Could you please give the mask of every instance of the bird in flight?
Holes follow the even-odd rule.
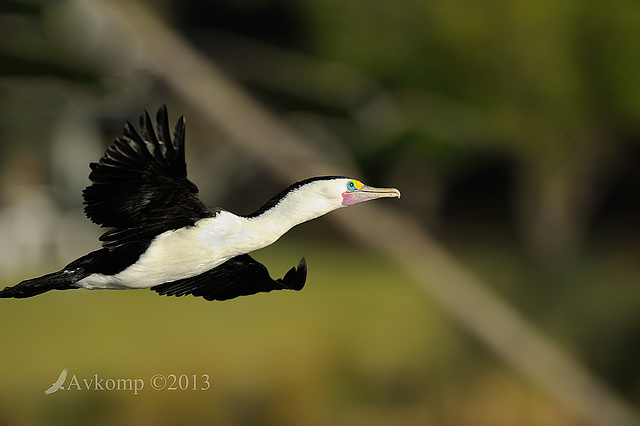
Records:
[[[59,271],[24,281],[0,291],[0,298],[28,298],[51,290],[84,289],[134,289],[149,288],[162,295],[180,296],[189,294],[209,300],[226,300],[240,296],[283,289],[301,290],[306,282],[307,269],[304,257],[280,279],[272,279],[266,267],[247,254],[272,244],[292,227],[339,208],[378,198],[400,198],[400,192],[394,188],[374,188],[352,178],[333,176],[314,177],[295,183],[282,191],[249,216],[240,216],[220,208],[209,208],[199,199],[197,186],[187,179],[185,155],[185,119],[180,117],[171,136],[166,107],[162,106],[157,112],[155,132],[148,113],[144,111],[140,118],[140,134],[129,121],[125,123],[122,136],[118,137],[98,162],[90,164],[90,184],[83,192],[85,214],[92,222],[109,229],[100,236],[101,248],[73,261]]]
[[[51,387],[44,391],[45,394],[49,394],[54,393],[60,389],[64,390],[63,386],[68,374],[68,370],[66,368],[61,371],[61,373],[55,383],[53,383]]]

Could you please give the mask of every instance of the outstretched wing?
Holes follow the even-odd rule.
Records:
[[[282,279],[273,280],[270,276],[266,267],[248,255],[244,254],[233,258],[211,270],[196,276],[155,286],[150,288],[161,295],[180,296],[190,294],[203,297],[207,300],[228,300],[239,296],[250,295],[260,292],[267,292],[284,289],[295,290],[301,290],[305,285],[307,270],[305,259],[301,259],[297,267],[291,268]]]
[[[215,212],[204,205],[198,196],[198,187],[187,179],[184,145],[185,141],[185,122],[183,116],[177,121],[172,142],[166,107],[162,106],[157,113],[157,136],[146,110],[140,117],[140,135],[129,122],[125,123],[122,136],[117,138],[98,163],[90,163],[91,172],[89,176],[92,184],[83,191],[85,213],[94,223],[111,228],[100,237],[104,247],[112,248],[143,239],[150,239],[163,232],[191,225],[201,218],[214,216]]]

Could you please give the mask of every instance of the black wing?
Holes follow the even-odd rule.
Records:
[[[180,296],[190,294],[203,297],[207,300],[226,300],[241,296],[250,295],[260,292],[267,292],[284,289],[295,290],[301,290],[305,285],[307,271],[305,259],[301,259],[297,267],[291,268],[282,279],[272,280],[265,266],[255,260],[250,256],[245,254],[233,258],[211,270],[196,276],[155,286],[150,288],[161,295]]]
[[[143,239],[148,240],[163,232],[191,225],[201,218],[214,216],[215,212],[210,209],[199,200],[197,186],[187,179],[184,144],[185,140],[185,122],[183,116],[177,121],[172,142],[169,127],[166,107],[162,106],[157,113],[157,136],[146,110],[140,117],[140,136],[129,122],[125,123],[122,136],[117,138],[98,163],[90,163],[91,172],[89,177],[92,182],[83,192],[85,213],[90,220],[99,225],[112,228],[100,237],[104,247],[112,248]]]

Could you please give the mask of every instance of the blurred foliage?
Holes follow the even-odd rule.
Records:
[[[284,6],[279,2],[250,2],[237,5],[196,2],[175,4],[170,17],[208,31],[215,27],[298,51],[329,63],[345,64],[361,73],[357,76],[327,68],[322,79],[291,63],[254,63],[262,78],[257,84],[240,65],[233,67],[233,61],[243,53],[223,51],[225,36],[193,38],[237,75],[264,90],[273,88],[274,81],[284,74],[289,87],[301,86],[294,104],[280,86],[280,107],[299,112],[311,98],[323,106],[314,110],[320,114],[333,107],[329,129],[342,140],[369,173],[380,177],[401,169],[420,174],[416,169],[429,167],[429,178],[447,186],[458,179],[472,180],[475,158],[493,158],[489,165],[501,167],[513,183],[509,199],[503,200],[513,210],[515,231],[530,251],[544,263],[561,263],[572,257],[586,237],[586,233],[599,209],[606,208],[606,197],[622,168],[636,169],[638,158],[637,138],[640,113],[640,56],[635,42],[640,36],[640,7],[632,2],[619,1],[604,8],[597,2],[572,0],[531,3],[509,0],[435,2],[413,1],[375,3],[356,1],[308,1],[291,5],[275,20],[268,19]],[[638,209],[638,191],[625,192],[627,203]],[[336,124],[335,113],[341,109],[344,120]],[[215,16],[212,26],[204,16]],[[424,208],[424,202],[406,200]],[[439,209],[433,200],[426,207]],[[347,104],[336,93],[343,91]],[[265,100],[274,103],[272,92]],[[422,211],[427,218],[435,215]],[[374,88],[367,79],[376,81]]]
[[[515,0],[374,2],[359,0],[274,0],[226,2],[164,0],[145,2],[278,114],[330,152],[349,152],[364,172],[363,180],[400,187],[404,209],[410,209],[483,279],[537,322],[635,402],[640,401],[640,328],[638,267],[640,200],[640,3],[628,1],[571,0],[528,2]],[[358,259],[381,276],[320,276],[298,309],[294,296],[284,298],[279,310],[269,311],[262,298],[198,309],[200,321],[185,334],[184,325],[161,317],[167,310],[193,322],[190,300],[186,312],[171,300],[146,301],[147,294],[107,296],[127,314],[111,315],[99,296],[83,294],[31,301],[49,318],[62,308],[61,329],[72,329],[92,343],[65,342],[48,363],[35,368],[57,342],[55,329],[42,336],[35,316],[5,336],[13,349],[2,354],[3,365],[19,365],[7,386],[0,387],[3,397],[27,411],[33,386],[38,390],[63,367],[126,375],[126,363],[133,359],[132,376],[145,368],[142,358],[119,352],[144,340],[136,325],[148,318],[161,318],[160,336],[171,336],[173,347],[149,333],[144,359],[160,359],[146,367],[174,369],[180,362],[211,373],[229,387],[222,400],[213,397],[217,420],[232,424],[256,424],[252,406],[266,424],[300,424],[299,418],[316,418],[334,424],[424,424],[495,424],[572,424],[572,420],[492,362],[481,349],[429,312],[433,309],[383,286],[402,281],[386,268],[374,269],[381,259]],[[173,96],[157,78],[136,67],[135,48],[124,61],[114,61],[116,49],[99,41],[99,18],[64,12],[70,2],[4,1],[0,1],[0,126],[4,206],[10,204],[7,187],[23,181],[47,185],[56,175],[33,172],[47,163],[60,117],[72,111],[97,119],[106,145],[124,120]],[[246,197],[238,201],[236,191],[214,192],[218,186],[193,178],[222,205],[232,208],[262,196],[278,183],[265,179],[259,166],[244,158],[227,163],[244,166],[233,175]],[[83,404],[83,420],[108,423],[116,407],[128,407],[125,412],[143,418],[132,399],[91,394]],[[24,421],[8,414],[8,422],[41,423],[58,418],[61,425],[76,408],[75,399],[38,402],[41,408]],[[179,421],[191,404],[164,394],[149,406],[169,405],[179,413],[167,419],[145,407],[154,423]],[[190,161],[190,173],[218,179],[225,158],[215,140],[220,169],[206,172],[212,153]],[[189,122],[189,138],[195,152],[215,137],[203,133],[194,119]],[[340,249],[329,244],[313,253],[320,265],[340,264],[331,254]],[[16,302],[0,314],[3,325],[26,314]],[[86,297],[95,297],[101,318],[81,310]],[[94,349],[106,343],[114,350],[97,358]],[[270,348],[264,364],[255,357],[265,346]],[[289,339],[298,342],[292,353],[283,352]],[[0,423],[12,407],[0,405]],[[139,316],[135,310],[149,302],[149,311]],[[306,319],[291,330],[292,316]],[[127,44],[125,28],[115,44]],[[195,399],[207,406],[210,396],[199,395]],[[235,348],[224,355],[222,345]],[[212,349],[218,360],[207,359]],[[291,362],[279,365],[281,355]]]

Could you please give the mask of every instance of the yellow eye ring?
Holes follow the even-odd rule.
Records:
[[[347,182],[347,190],[352,191],[357,190],[363,187],[363,184],[360,182],[356,180],[351,180]]]

